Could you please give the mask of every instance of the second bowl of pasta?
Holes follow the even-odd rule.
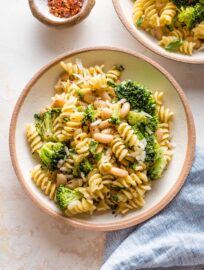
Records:
[[[191,167],[194,149],[194,125],[188,103],[181,89],[170,75],[154,62],[132,52],[110,47],[79,50],[61,57],[49,64],[36,75],[25,88],[16,105],[12,119],[10,133],[10,147],[12,160],[17,176],[32,199],[47,212],[75,226],[96,230],[113,230],[128,227],[146,220],[164,207],[176,194],[181,187]]]
[[[156,0],[152,1],[146,0],[125,0],[127,1],[119,0],[113,0],[114,7],[120,19],[129,32],[140,42],[149,49],[156,53],[168,58],[171,59],[182,62],[196,64],[200,64],[204,63],[204,4],[202,0],[198,0],[190,1],[186,0],[182,1],[174,0],[170,0],[160,1]]]

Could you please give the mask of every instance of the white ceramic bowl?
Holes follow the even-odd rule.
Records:
[[[180,189],[184,182],[190,170],[194,154],[195,136],[194,123],[191,111],[185,96],[180,87],[168,72],[151,60],[147,58],[130,51],[116,48],[105,47],[84,49],[68,53],[51,62],[40,70],[31,80],[27,85],[21,94],[18,100],[13,113],[10,129],[10,151],[13,164],[15,171],[20,182],[26,191],[36,204],[46,212],[72,225],[87,229],[109,231],[128,227],[140,223],[154,215],[169,203]],[[85,66],[100,64],[104,64],[109,68],[116,64],[122,64],[125,68],[121,79],[131,79],[139,81],[146,86],[153,90],[164,91],[165,95],[165,104],[171,108],[175,113],[175,118],[173,128],[173,140],[176,144],[174,157],[168,169],[160,180],[154,182],[152,190],[146,195],[146,205],[142,209],[131,212],[124,216],[120,216],[114,217],[111,213],[95,214],[91,216],[87,216],[68,218],[64,217],[58,209],[35,185],[31,179],[30,174],[30,170],[37,163],[32,156],[25,137],[25,125],[33,121],[33,115],[48,103],[53,93],[53,87],[58,77],[62,70],[58,61],[70,61],[75,62],[75,58],[80,58]]]
[[[204,64],[204,50],[203,52],[195,51],[192,56],[173,52],[169,52],[167,51],[162,47],[158,45],[158,41],[149,34],[142,30],[136,28],[132,20],[132,12],[134,1],[130,0],[112,0],[116,11],[121,21],[126,28],[132,35],[137,40],[146,47],[152,51],[167,58],[181,62],[196,64]]]

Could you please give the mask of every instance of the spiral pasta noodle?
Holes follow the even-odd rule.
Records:
[[[177,8],[172,2],[168,2],[164,7],[161,12],[160,19],[159,17],[160,26],[168,25],[172,23],[173,19],[174,18],[176,14]]]
[[[116,135],[113,140],[112,143],[112,150],[118,160],[121,161],[126,157],[128,153],[128,148],[127,150],[122,140],[119,136]]]
[[[55,183],[51,180],[50,173],[42,169],[40,164],[38,165],[36,165],[31,172],[31,176],[37,187],[39,187],[45,195],[49,197],[52,200],[54,200],[55,196],[56,188],[56,183]]]
[[[41,138],[36,129],[34,125],[30,124],[28,125],[27,125],[26,129],[26,133],[27,139],[31,149],[32,154],[37,153],[38,153],[41,148],[43,144]]]
[[[118,131],[121,136],[124,140],[130,147],[135,146],[137,146],[138,142],[137,136],[134,133],[131,127],[131,126],[124,122],[120,124],[118,128]]]

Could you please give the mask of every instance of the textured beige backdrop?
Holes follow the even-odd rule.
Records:
[[[34,205],[24,192],[18,182],[12,168],[9,155],[8,142],[8,128],[13,107],[24,85],[39,68],[58,55],[72,49],[97,45],[113,45],[136,50],[156,60],[172,73],[184,89],[192,106],[198,132],[197,137],[198,144],[203,144],[204,132],[203,118],[204,112],[204,92],[202,88],[204,84],[203,67],[186,64],[182,64],[166,60],[149,52],[134,40],[121,24],[114,11],[111,0],[97,0],[96,6],[87,20],[76,26],[66,30],[55,30],[41,24],[32,17],[26,0],[5,1],[1,0],[0,17],[0,47],[1,51],[0,62],[0,134],[1,138],[0,143],[0,270],[57,270],[61,269],[78,270],[98,270],[101,262],[104,237],[103,233],[88,232],[75,229],[60,223],[43,213]]]

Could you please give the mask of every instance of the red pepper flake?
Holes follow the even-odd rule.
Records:
[[[67,18],[75,15],[80,12],[81,9],[83,4],[83,0],[48,0],[48,4],[50,13],[57,17],[63,18]]]

